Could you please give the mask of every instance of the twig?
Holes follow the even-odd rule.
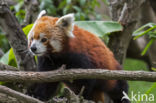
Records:
[[[27,45],[27,41],[26,37],[21,28],[21,27],[17,21],[17,20],[13,14],[11,12],[5,1],[6,0],[0,0],[0,24],[2,28],[2,31],[3,29],[6,33],[6,36],[11,46],[12,47],[15,54],[18,66],[20,69],[28,71],[32,71],[36,70],[36,66],[34,57],[33,56],[29,51]]]
[[[4,54],[4,53],[0,47],[0,59]]]
[[[121,14],[118,20],[118,22],[119,22],[123,25],[127,24],[127,20],[126,22],[125,18],[126,20],[129,14],[128,11],[127,3],[124,3],[123,10],[122,8]]]
[[[25,103],[45,103],[39,100],[29,96],[16,91],[4,86],[0,85],[0,92],[8,95],[22,101]]]
[[[77,95],[72,91],[70,89],[66,87],[65,89],[64,87],[64,95],[67,99],[69,103],[95,103],[95,102],[88,100],[86,100],[82,98],[78,95]]]
[[[85,89],[85,87],[83,85],[82,87],[79,94],[80,98],[82,96]]]
[[[117,70],[113,70],[95,69],[74,69],[70,70],[57,71],[39,72],[28,72],[20,71],[22,72],[16,71],[0,71],[0,81],[20,82],[53,82],[67,80],[84,79],[95,79],[118,80],[125,80],[142,81],[146,81],[155,82],[156,80],[156,72],[137,71],[131,71]]]

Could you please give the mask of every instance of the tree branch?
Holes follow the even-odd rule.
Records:
[[[125,59],[128,46],[130,41],[132,37],[132,33],[135,28],[135,26],[137,22],[139,15],[139,10],[141,6],[146,0],[109,0],[111,13],[112,19],[113,20],[118,21],[124,26],[123,31],[115,33],[111,35],[110,36],[109,45],[108,43],[109,48],[113,51],[114,54],[116,59],[118,60],[120,64],[123,64],[124,59]]]
[[[9,9],[9,8],[4,0],[0,0],[0,24],[2,28],[6,33],[6,36],[11,46],[12,47],[15,54],[18,66],[20,69],[29,71],[36,70],[36,66],[34,58],[30,52],[29,51],[27,45],[27,41],[26,37],[17,21],[17,20],[14,15],[13,15]]]
[[[35,19],[36,19],[39,9],[39,0],[24,0],[25,5],[23,6],[25,6],[26,14],[24,21],[24,23],[22,24],[27,25],[33,22],[34,20]]]
[[[7,65],[2,63],[0,63],[0,70],[7,70],[14,71],[18,71],[19,69],[12,66]]]
[[[15,98],[14,98],[2,93],[0,93],[0,103],[21,103],[21,101],[20,101]]]
[[[4,54],[4,53],[0,47],[0,59]]]
[[[156,73],[154,72],[136,71],[131,71],[117,70],[113,70],[95,69],[73,69],[71,70],[54,71],[42,72],[26,72],[20,71],[22,72],[16,71],[0,71],[0,81],[18,82],[53,82],[67,80],[84,79],[104,79],[109,80],[107,79],[114,80],[125,80],[142,81],[146,81],[155,82],[156,80]]]
[[[7,87],[0,85],[0,92],[6,94],[19,100],[24,102],[25,103],[45,103],[39,100],[29,96],[21,93],[13,90]]]

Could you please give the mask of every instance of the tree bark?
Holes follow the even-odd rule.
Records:
[[[24,103],[20,101],[15,98],[14,98],[2,93],[0,93],[0,103]]]
[[[34,57],[30,52],[28,49],[27,45],[27,41],[26,37],[21,28],[15,17],[11,12],[9,9],[9,8],[4,0],[1,0],[0,3],[0,24],[2,28],[6,33],[6,36],[10,44],[13,49],[14,53],[15,54],[18,66],[20,69],[28,71],[32,71],[36,70],[36,65]]]
[[[149,0],[152,7],[156,15],[156,0]]]
[[[39,8],[39,0],[24,0],[25,6],[24,4],[26,13],[25,18],[23,24],[23,25],[27,25],[32,23],[32,22],[36,20],[38,14]]]
[[[156,46],[156,41],[153,43],[147,52],[143,57],[141,54],[141,53],[147,44],[149,40],[149,37],[147,36],[143,36],[141,37],[136,40],[131,40],[130,44],[128,48],[127,55],[127,57],[132,58],[144,60],[148,65],[150,70],[151,70],[151,67],[155,67],[156,69],[156,54],[155,56],[156,51],[155,44]],[[142,26],[143,25],[148,24],[146,23],[152,22],[156,23],[156,18],[153,10],[150,4],[150,2],[151,0],[150,1],[148,0],[144,3],[143,4],[140,9],[139,19],[137,24],[136,29]]]
[[[112,70],[94,69],[74,69],[72,70],[64,70],[60,71],[58,70],[54,71],[42,72],[28,72],[20,71],[22,72],[16,71],[0,71],[0,81],[15,82],[30,82],[28,83],[37,82],[54,82],[66,80],[84,79],[97,79],[114,80],[125,80],[140,81],[144,81],[155,82],[156,80],[156,73],[154,72],[136,71],[130,71],[116,70]]]
[[[20,70],[16,68],[12,66],[11,66],[1,63],[0,64],[0,70],[8,70],[13,71],[17,71]]]
[[[23,101],[23,103],[45,103],[41,101],[37,99],[36,99],[24,94],[13,90],[4,86],[0,85],[0,92],[8,95],[17,99],[21,101]]]
[[[124,59],[125,59],[128,46],[130,41],[132,37],[131,35],[135,27],[136,23],[138,19],[138,12],[140,8],[140,6],[146,1],[144,0],[109,0],[111,13],[112,19],[113,20],[118,21],[122,24],[124,28],[122,32],[115,33],[111,35],[110,36],[110,40],[108,45],[113,52],[115,56],[115,58],[120,62],[118,63],[123,64]]]

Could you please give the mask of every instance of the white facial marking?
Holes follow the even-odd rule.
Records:
[[[33,40],[32,44],[31,45],[31,46],[35,45],[37,49],[34,54],[39,56],[40,55],[44,54],[46,51],[47,50],[45,45],[44,44],[39,41],[41,40]]]
[[[50,44],[51,44],[54,49],[53,52],[60,52],[62,49],[61,43],[57,40],[51,40]]]

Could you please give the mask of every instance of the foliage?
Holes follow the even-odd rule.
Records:
[[[122,31],[122,27],[119,23],[111,21],[106,21],[108,22],[104,21],[77,21],[76,24],[77,25],[82,28],[87,30],[95,34],[100,37],[102,37],[102,38],[107,36],[109,34],[113,32]],[[13,66],[17,66],[14,54],[12,49],[8,51],[0,60],[0,62],[2,62],[6,64],[12,65]],[[27,26],[23,28],[24,33],[27,35],[32,27],[33,25],[34,24],[31,24],[27,25]]]
[[[0,31],[0,47],[5,53],[10,47],[8,41],[5,36],[3,32]]]
[[[8,64],[9,60],[9,51],[7,52],[3,55],[4,56],[0,58],[0,62],[4,64]]]
[[[95,17],[96,21],[97,20],[101,19],[101,15],[96,13],[94,9],[96,8],[94,7],[98,7],[100,6],[100,2],[99,4],[98,0],[40,0],[41,4],[40,5],[40,10],[44,10],[43,9],[47,10],[48,14],[54,16],[60,16],[64,15],[68,13],[75,13],[76,20],[89,20],[91,15],[92,16]],[[107,0],[103,0],[104,3],[108,3]]]
[[[38,0],[40,1],[40,5],[39,6],[40,10],[44,10],[43,9],[47,11],[48,13],[48,15],[56,16],[60,16],[64,15],[68,13],[75,13],[76,20],[89,20],[91,15],[93,17],[97,20],[100,20],[102,15],[101,14],[97,14],[97,12],[95,12],[95,7],[99,7],[100,5],[99,1],[97,0]],[[10,6],[11,12],[12,10],[15,14],[19,22],[22,23],[26,13],[25,14],[24,5],[24,0],[16,0],[14,1],[18,3],[16,5]],[[107,5],[108,5],[108,1],[106,0],[101,0]]]
[[[118,22],[110,21],[78,21],[76,22],[75,23],[75,24],[84,29],[92,33],[97,35],[98,37],[102,38],[102,41],[103,39],[105,43],[108,43],[108,38],[109,40],[108,35],[111,34],[113,32],[123,31],[122,30],[123,28],[122,27]]]
[[[156,39],[156,24],[154,23],[150,23],[146,24],[139,28],[135,31],[134,31],[132,35],[135,36],[134,39],[135,40],[140,37],[144,35],[148,35],[148,36],[150,40],[142,52],[141,55],[145,55],[145,54],[149,48]]]
[[[17,5],[10,6],[10,10],[14,13],[19,22],[22,23],[23,19],[24,21],[25,14],[26,14],[23,6],[24,4],[24,0],[14,0],[19,3],[15,4]]]

